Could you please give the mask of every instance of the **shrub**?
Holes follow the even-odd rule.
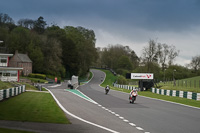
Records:
[[[117,80],[117,83],[120,84],[124,85],[128,84],[128,82],[125,77],[120,75]]]
[[[32,73],[27,76],[33,78],[46,79],[46,75],[42,74],[36,74]]]

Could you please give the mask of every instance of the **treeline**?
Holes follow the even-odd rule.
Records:
[[[47,24],[43,17],[39,17],[37,20],[27,19],[20,19],[16,25],[11,17],[6,14],[0,13],[0,40],[4,42],[0,44],[1,49],[6,48],[6,52],[14,54],[16,49],[21,53],[28,53],[28,55],[33,62],[33,73],[39,73],[56,76],[64,78],[69,78],[73,75],[84,76],[89,70],[89,68],[93,62],[97,60],[98,56],[97,49],[96,51],[95,44],[96,40],[94,31],[81,27],[66,26],[63,28],[59,28],[61,27],[55,25],[47,26]]]
[[[129,46],[115,45],[109,45],[105,48],[95,48],[95,44],[96,40],[94,31],[83,27],[65,26],[63,29],[55,25],[47,26],[47,24],[43,17],[39,17],[37,20],[27,19],[20,19],[16,25],[11,17],[6,14],[0,13],[0,39],[4,43],[0,43],[0,47],[6,48],[8,53],[13,53],[14,55],[16,49],[21,53],[27,53],[33,62],[33,72],[65,78],[69,78],[73,75],[84,76],[89,70],[90,66],[103,67],[111,68],[121,75],[119,79],[124,82],[126,73],[154,73],[154,78],[161,80],[176,78],[174,79],[181,79],[200,75],[200,55],[192,57],[191,63],[186,67],[174,64],[174,61],[179,54],[180,51],[174,46],[163,43],[159,43],[154,40],[149,40],[148,44],[142,49],[142,55],[139,57]]]
[[[118,78],[118,81],[122,84],[126,84],[127,80],[125,79],[126,75],[126,73],[154,73],[154,78],[161,81],[166,80],[173,80],[173,76],[176,79],[180,79],[187,78],[200,75],[200,64],[196,64],[198,63],[199,56],[193,57],[191,63],[186,66],[183,66],[174,64],[174,62],[180,51],[176,49],[177,48],[173,45],[169,45],[164,43],[158,43],[154,40],[149,40],[148,44],[142,50],[142,54],[140,57],[136,55],[135,51],[130,48],[127,46],[123,46],[118,44],[116,45],[110,45],[107,47],[102,49],[98,48],[99,58],[96,64],[97,67],[101,67],[105,68],[106,67],[111,68],[121,75],[123,75]]]

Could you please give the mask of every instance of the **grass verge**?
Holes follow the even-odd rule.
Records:
[[[183,104],[192,106],[197,107],[199,107],[200,109],[200,101],[189,99],[177,97],[162,95],[153,93],[149,91],[142,91],[144,92],[139,92],[139,95],[148,97],[153,98],[164,100],[174,102]]]
[[[118,76],[114,76],[109,70],[99,70],[102,71],[106,74],[106,77],[104,81],[101,85],[102,87],[106,87],[106,85],[113,86],[113,83],[116,81],[117,77]]]
[[[0,119],[3,120],[23,121],[37,122],[52,123],[68,124],[70,123],[66,117],[64,112],[60,109],[52,97],[51,94],[47,93],[26,92],[25,92],[15,97],[9,99],[2,102],[0,102],[0,109],[1,107],[0,115]]]
[[[32,132],[19,130],[9,129],[4,128],[0,128],[0,133],[34,133]]]
[[[91,79],[93,75],[91,71],[89,74],[89,77],[88,77],[84,79],[80,79],[79,83],[80,81],[80,85],[84,85],[85,84],[90,80],[91,80]]]
[[[23,77],[20,78],[23,79],[28,79],[32,81],[30,82],[37,83],[39,82],[40,83],[47,83],[48,81],[43,79],[37,78]]]
[[[8,82],[4,82],[0,81],[0,91],[2,89],[6,89],[14,87]]]

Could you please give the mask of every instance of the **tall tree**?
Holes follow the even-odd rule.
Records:
[[[173,64],[174,59],[178,56],[180,51],[175,49],[177,48],[173,45],[172,45],[170,46],[169,47],[169,57],[168,55],[169,63],[168,61],[169,66]]]
[[[11,31],[16,27],[13,19],[7,14],[0,13],[0,27],[5,27],[9,29],[9,31]]]
[[[75,48],[72,49],[77,49],[77,51],[76,51],[78,55],[75,61],[77,61],[77,65],[79,69],[78,74],[80,76],[85,75],[89,70],[90,65],[96,60],[97,56],[97,52],[95,46],[95,41],[96,41],[94,32],[91,30],[86,29],[82,27],[77,27],[67,26],[63,29],[65,29],[67,36],[68,39],[72,40],[75,45]]]
[[[35,22],[34,20],[30,19],[21,19],[18,21],[18,25],[26,28],[33,29]]]
[[[150,40],[148,46],[144,47],[143,50],[143,56],[142,54],[143,58],[143,61],[147,66],[148,73],[150,70],[150,64],[151,66],[153,62],[157,62],[158,60],[158,54],[156,42],[154,40]]]
[[[169,55],[169,46],[166,44],[164,44],[158,43],[158,55],[159,59],[158,57],[159,61],[160,65],[161,63],[162,71],[164,71],[166,67],[166,62]]]
[[[40,34],[44,33],[45,29],[46,24],[47,25],[45,20],[44,22],[44,18],[41,16],[35,21],[34,26],[34,28],[33,28],[36,32]]]
[[[10,52],[13,53],[16,51],[14,50],[20,50],[18,51],[24,53],[28,52],[26,51],[28,46],[30,43],[31,37],[30,32],[29,30],[22,27],[16,27],[16,28],[12,30],[8,38],[7,43]]]
[[[8,23],[6,24],[10,23],[14,24],[14,20],[7,14],[0,13],[0,24],[5,24]]]
[[[196,56],[192,57],[192,59],[190,65],[194,70],[196,73],[200,68],[200,56]]]

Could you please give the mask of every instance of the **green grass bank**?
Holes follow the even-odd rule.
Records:
[[[7,100],[0,102],[0,109],[1,107],[0,115],[0,119],[3,120],[23,121],[36,122],[53,123],[68,124],[70,123],[68,119],[66,118],[65,114],[58,106],[51,95],[52,94],[47,93],[27,92],[26,92],[14,97],[13,97]]]

